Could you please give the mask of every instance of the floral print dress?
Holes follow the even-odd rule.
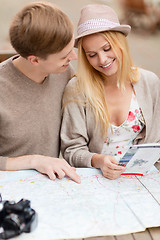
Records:
[[[106,138],[104,142],[103,148],[101,153],[107,155],[111,155],[115,157],[118,162],[121,159],[128,149],[133,143],[133,141],[136,137],[142,130],[144,126],[144,125],[140,120],[142,115],[141,110],[139,107],[136,97],[134,93],[132,93],[132,95],[130,107],[127,119],[119,126],[111,125],[111,127],[108,131],[107,137]]]

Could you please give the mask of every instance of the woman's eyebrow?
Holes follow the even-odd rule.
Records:
[[[99,48],[100,49],[102,49],[106,47],[110,47],[110,44],[108,43],[106,43]],[[85,53],[92,53],[97,51],[91,50],[87,50],[89,51],[85,51]]]

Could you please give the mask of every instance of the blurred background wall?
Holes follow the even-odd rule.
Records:
[[[132,26],[132,32],[129,34],[128,39],[131,51],[132,56],[135,64],[152,71],[156,73],[160,77],[160,16],[160,0],[48,0],[51,2],[56,4],[69,16],[75,27],[75,36],[76,34],[76,27],[82,6],[92,3],[106,4],[114,8],[118,15],[122,23],[129,24]],[[7,51],[13,51],[13,50],[9,42],[8,33],[10,23],[13,17],[16,13],[19,10],[26,4],[30,2],[35,2],[32,0],[0,0],[0,52]],[[76,60],[73,63],[74,68],[76,69]]]

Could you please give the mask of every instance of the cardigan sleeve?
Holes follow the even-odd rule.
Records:
[[[152,125],[148,134],[146,137],[146,141],[149,142],[155,142],[160,143],[160,80],[156,75],[155,77],[155,81],[153,85],[153,87],[155,90],[155,92],[151,95],[154,97],[153,104],[153,112],[152,121]]]
[[[96,153],[91,153],[89,150],[88,146],[89,142],[89,137],[87,132],[86,119],[86,113],[84,104],[79,103],[79,101],[69,101],[63,109],[63,116],[61,128],[61,149],[62,155],[67,162],[72,166],[79,167],[91,167],[91,160],[92,156]],[[72,95],[70,90],[71,84],[70,82],[67,86],[65,93],[67,92],[67,97],[65,94],[64,101],[66,102],[69,98],[69,96],[73,96]]]
[[[134,87],[140,108],[141,108],[145,122],[145,128],[143,132],[142,137],[138,135],[138,142],[136,143],[152,143],[156,142],[159,143],[160,141],[160,120],[159,122],[160,116],[160,80],[157,75],[150,71],[144,70],[145,69],[140,69],[140,77],[139,81],[135,84],[134,83]]]

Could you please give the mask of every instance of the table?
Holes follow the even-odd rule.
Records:
[[[82,240],[160,240],[160,227],[155,227],[157,228],[152,228],[146,229],[146,231],[135,233],[123,235],[116,236],[112,236],[98,237],[85,238]],[[159,170],[160,168],[160,163],[156,163],[155,165]],[[79,239],[77,240],[81,240],[83,239]]]
[[[17,200],[21,197],[31,200],[31,206],[36,210],[39,215],[39,228],[35,228],[40,232],[33,231],[33,235],[27,234],[19,237],[19,239],[26,240],[31,239],[38,240],[37,236],[40,236],[41,240],[51,240],[52,238],[59,239],[72,237],[72,240],[76,237],[83,237],[76,240],[148,240],[160,240],[160,227],[153,227],[142,231],[142,228],[135,233],[120,235],[124,233],[124,231],[114,236],[108,235],[102,236],[106,234],[110,234],[106,231],[108,225],[104,222],[105,219],[103,215],[99,214],[99,221],[101,221],[101,228],[98,234],[88,234],[90,228],[86,228],[88,223],[88,218],[81,218],[83,225],[76,225],[80,218],[72,217],[75,216],[72,211],[68,212],[66,203],[62,201],[62,205],[59,204],[59,198],[57,194],[58,188],[63,190],[59,192],[62,193],[61,197],[65,196],[66,197],[65,201],[69,202],[73,199],[76,203],[75,208],[71,209],[73,211],[79,206],[82,213],[83,205],[78,205],[77,202],[81,193],[82,188],[69,179],[63,181],[59,180],[54,183],[48,180],[48,178],[38,173],[33,172],[27,171],[29,172],[1,172],[0,178],[1,178],[0,190],[5,199],[13,199]],[[91,184],[94,188],[91,189],[91,194],[97,192],[96,183],[99,189],[102,184],[103,193],[105,193],[103,182],[109,181],[103,178],[101,174],[97,175],[92,174],[89,176],[83,174],[83,188],[85,188],[86,184]],[[152,224],[146,226],[159,226],[159,221],[157,225],[153,224],[153,219],[159,209],[158,207],[156,211],[153,211],[153,206],[151,202],[147,209],[151,206],[150,211],[143,211],[141,215],[145,220],[148,219],[152,221]],[[124,218],[125,214],[121,215],[120,227],[126,227]],[[61,228],[67,225],[67,230],[70,229],[70,234],[65,235],[61,234],[66,228]],[[108,218],[108,223],[112,222],[109,226],[109,231],[110,233],[111,225],[115,226],[114,222]],[[107,184],[107,190],[111,191],[111,189],[112,183]],[[84,226],[84,230],[87,229],[85,236],[80,226]],[[83,199],[88,202],[88,191],[87,194],[87,200],[84,194],[82,195]],[[157,172],[158,185],[160,183],[159,172]],[[119,183],[125,186],[120,180],[116,181],[118,187],[119,187]],[[74,229],[79,231],[77,235],[73,235]],[[145,218],[148,212],[152,213],[149,218]],[[92,222],[92,230],[94,233],[94,226],[96,226],[94,222]],[[90,215],[94,215],[95,204]],[[139,202],[137,210],[140,215]],[[98,237],[84,237],[86,236],[94,236],[101,235]],[[159,170],[159,163],[155,165]],[[102,203],[98,197],[100,207]],[[116,189],[116,185],[114,185],[114,192]],[[53,233],[52,228],[54,228],[54,238]],[[88,204],[91,205],[90,199]],[[133,227],[134,223],[129,226]],[[132,182],[132,178],[128,180]],[[144,197],[143,199],[142,204],[144,203]],[[60,215],[57,215],[57,210]],[[72,219],[72,222],[67,220]],[[116,226],[116,231],[119,229]],[[47,198],[47,205],[45,204]],[[152,175],[150,179],[153,179]],[[154,184],[156,179],[154,178]],[[155,189],[158,189],[157,185]],[[45,203],[43,200],[45,197]],[[83,204],[83,201],[79,202]],[[129,222],[131,219],[129,216]]]
[[[158,228],[150,228],[145,231],[136,233],[129,234],[116,236],[110,236],[100,237],[96,237],[76,239],[76,240],[160,240],[160,227],[156,227]],[[74,240],[75,240],[75,239],[71,239]]]

